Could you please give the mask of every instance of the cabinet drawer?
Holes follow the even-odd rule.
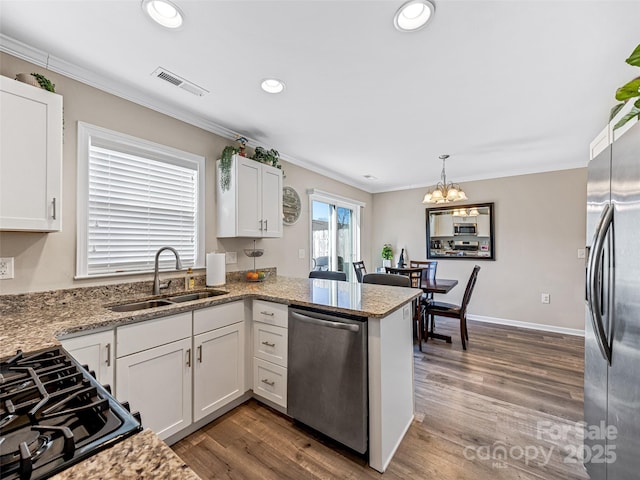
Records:
[[[253,389],[254,393],[279,405],[286,408],[287,400],[286,394],[287,390],[287,369],[269,362],[254,357],[254,374],[253,379],[254,385]]]
[[[186,338],[191,337],[192,333],[192,311],[137,323],[120,327],[117,328],[117,345],[116,354],[118,358],[155,347]]]
[[[235,302],[193,311],[194,331],[194,335],[196,335],[219,328],[221,328],[244,320],[244,302]]]
[[[253,320],[287,328],[288,322],[287,318],[288,314],[288,309],[287,305],[274,303],[260,300],[253,300]]]
[[[274,363],[283,367],[287,367],[288,330],[282,327],[266,324],[256,321],[253,325],[254,356],[267,361]]]

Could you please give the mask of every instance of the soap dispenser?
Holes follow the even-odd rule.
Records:
[[[185,290],[193,290],[195,287],[195,278],[193,274],[193,270],[190,266],[187,270],[187,274],[185,278]]]

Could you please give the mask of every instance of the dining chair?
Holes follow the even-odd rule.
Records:
[[[404,268],[386,267],[386,272],[389,274],[402,275],[407,276],[410,280],[410,285],[414,288],[420,288],[422,279],[422,268]]]
[[[365,261],[354,261],[353,264],[355,272],[356,277],[358,282],[362,284],[362,281],[363,275],[367,274],[366,268],[364,262]]]
[[[460,328],[462,344],[463,349],[466,350],[466,343],[469,339],[467,325],[467,308],[473,291],[475,286],[480,266],[476,265],[473,270],[467,283],[461,304],[457,305],[449,303],[436,301],[429,302],[425,308],[425,318],[430,319],[430,328],[433,333],[433,320],[435,316],[439,316],[453,318],[458,318],[460,321]],[[424,331],[424,335],[428,338],[429,332]]]
[[[347,279],[345,272],[332,271],[328,270],[321,271],[309,271],[309,278],[327,279],[331,280],[346,281]]]
[[[314,266],[313,271],[328,271],[330,267],[330,260],[328,256],[321,256],[314,259]],[[338,256],[338,271],[344,271],[344,260],[342,256]]]
[[[410,278],[406,276],[396,275],[384,273],[368,273],[363,276],[362,284],[363,283],[385,285],[393,286],[406,287],[411,287],[411,282]]]

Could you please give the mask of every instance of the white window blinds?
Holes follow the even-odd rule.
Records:
[[[93,276],[123,273],[147,272],[153,270],[155,253],[163,246],[173,246],[179,253],[184,267],[198,266],[200,247],[199,242],[200,206],[200,173],[198,163],[176,158],[164,158],[156,153],[147,154],[139,146],[123,145],[121,149],[112,141],[89,136],[88,145],[88,158],[85,237],[86,265],[79,256],[78,276]],[[160,258],[162,268],[175,269],[175,257],[164,253]],[[82,201],[79,188],[79,202]]]

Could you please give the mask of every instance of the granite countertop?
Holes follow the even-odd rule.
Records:
[[[151,282],[143,282],[11,295],[0,295],[0,316],[2,320],[2,329],[0,333],[0,358],[12,356],[20,349],[29,352],[59,345],[58,337],[82,331],[109,328],[131,323],[249,298],[261,299],[289,305],[316,307],[328,311],[355,314],[371,318],[378,318],[386,316],[420,295],[422,290],[316,279],[308,279],[276,276],[264,282],[252,283],[237,281],[213,289],[229,292],[215,297],[131,312],[113,312],[107,306],[151,297]],[[198,277],[196,291],[205,288],[204,277]],[[167,294],[183,293],[183,289],[178,289]]]
[[[111,448],[102,451],[52,477],[51,480],[121,479],[131,479],[144,480],[148,479],[181,480],[197,480],[201,479],[171,449],[150,430],[145,430],[140,433],[124,440]]]
[[[152,282],[139,282],[20,294],[0,295],[0,359],[12,356],[19,350],[31,352],[59,345],[58,337],[78,332],[111,328],[126,324],[244,299],[260,299],[289,305],[315,307],[328,311],[355,314],[371,318],[382,318],[422,294],[422,290],[326,280],[273,276],[263,282],[251,283],[240,281],[229,281],[225,286],[212,288],[228,292],[220,296],[131,312],[115,312],[106,307],[116,304],[151,298]],[[134,478],[195,479],[199,478],[169,447],[150,430],[145,430],[52,477],[56,480],[69,480],[78,478]],[[196,276],[196,291],[205,289],[205,277]],[[162,296],[185,293],[181,287],[175,286]]]

